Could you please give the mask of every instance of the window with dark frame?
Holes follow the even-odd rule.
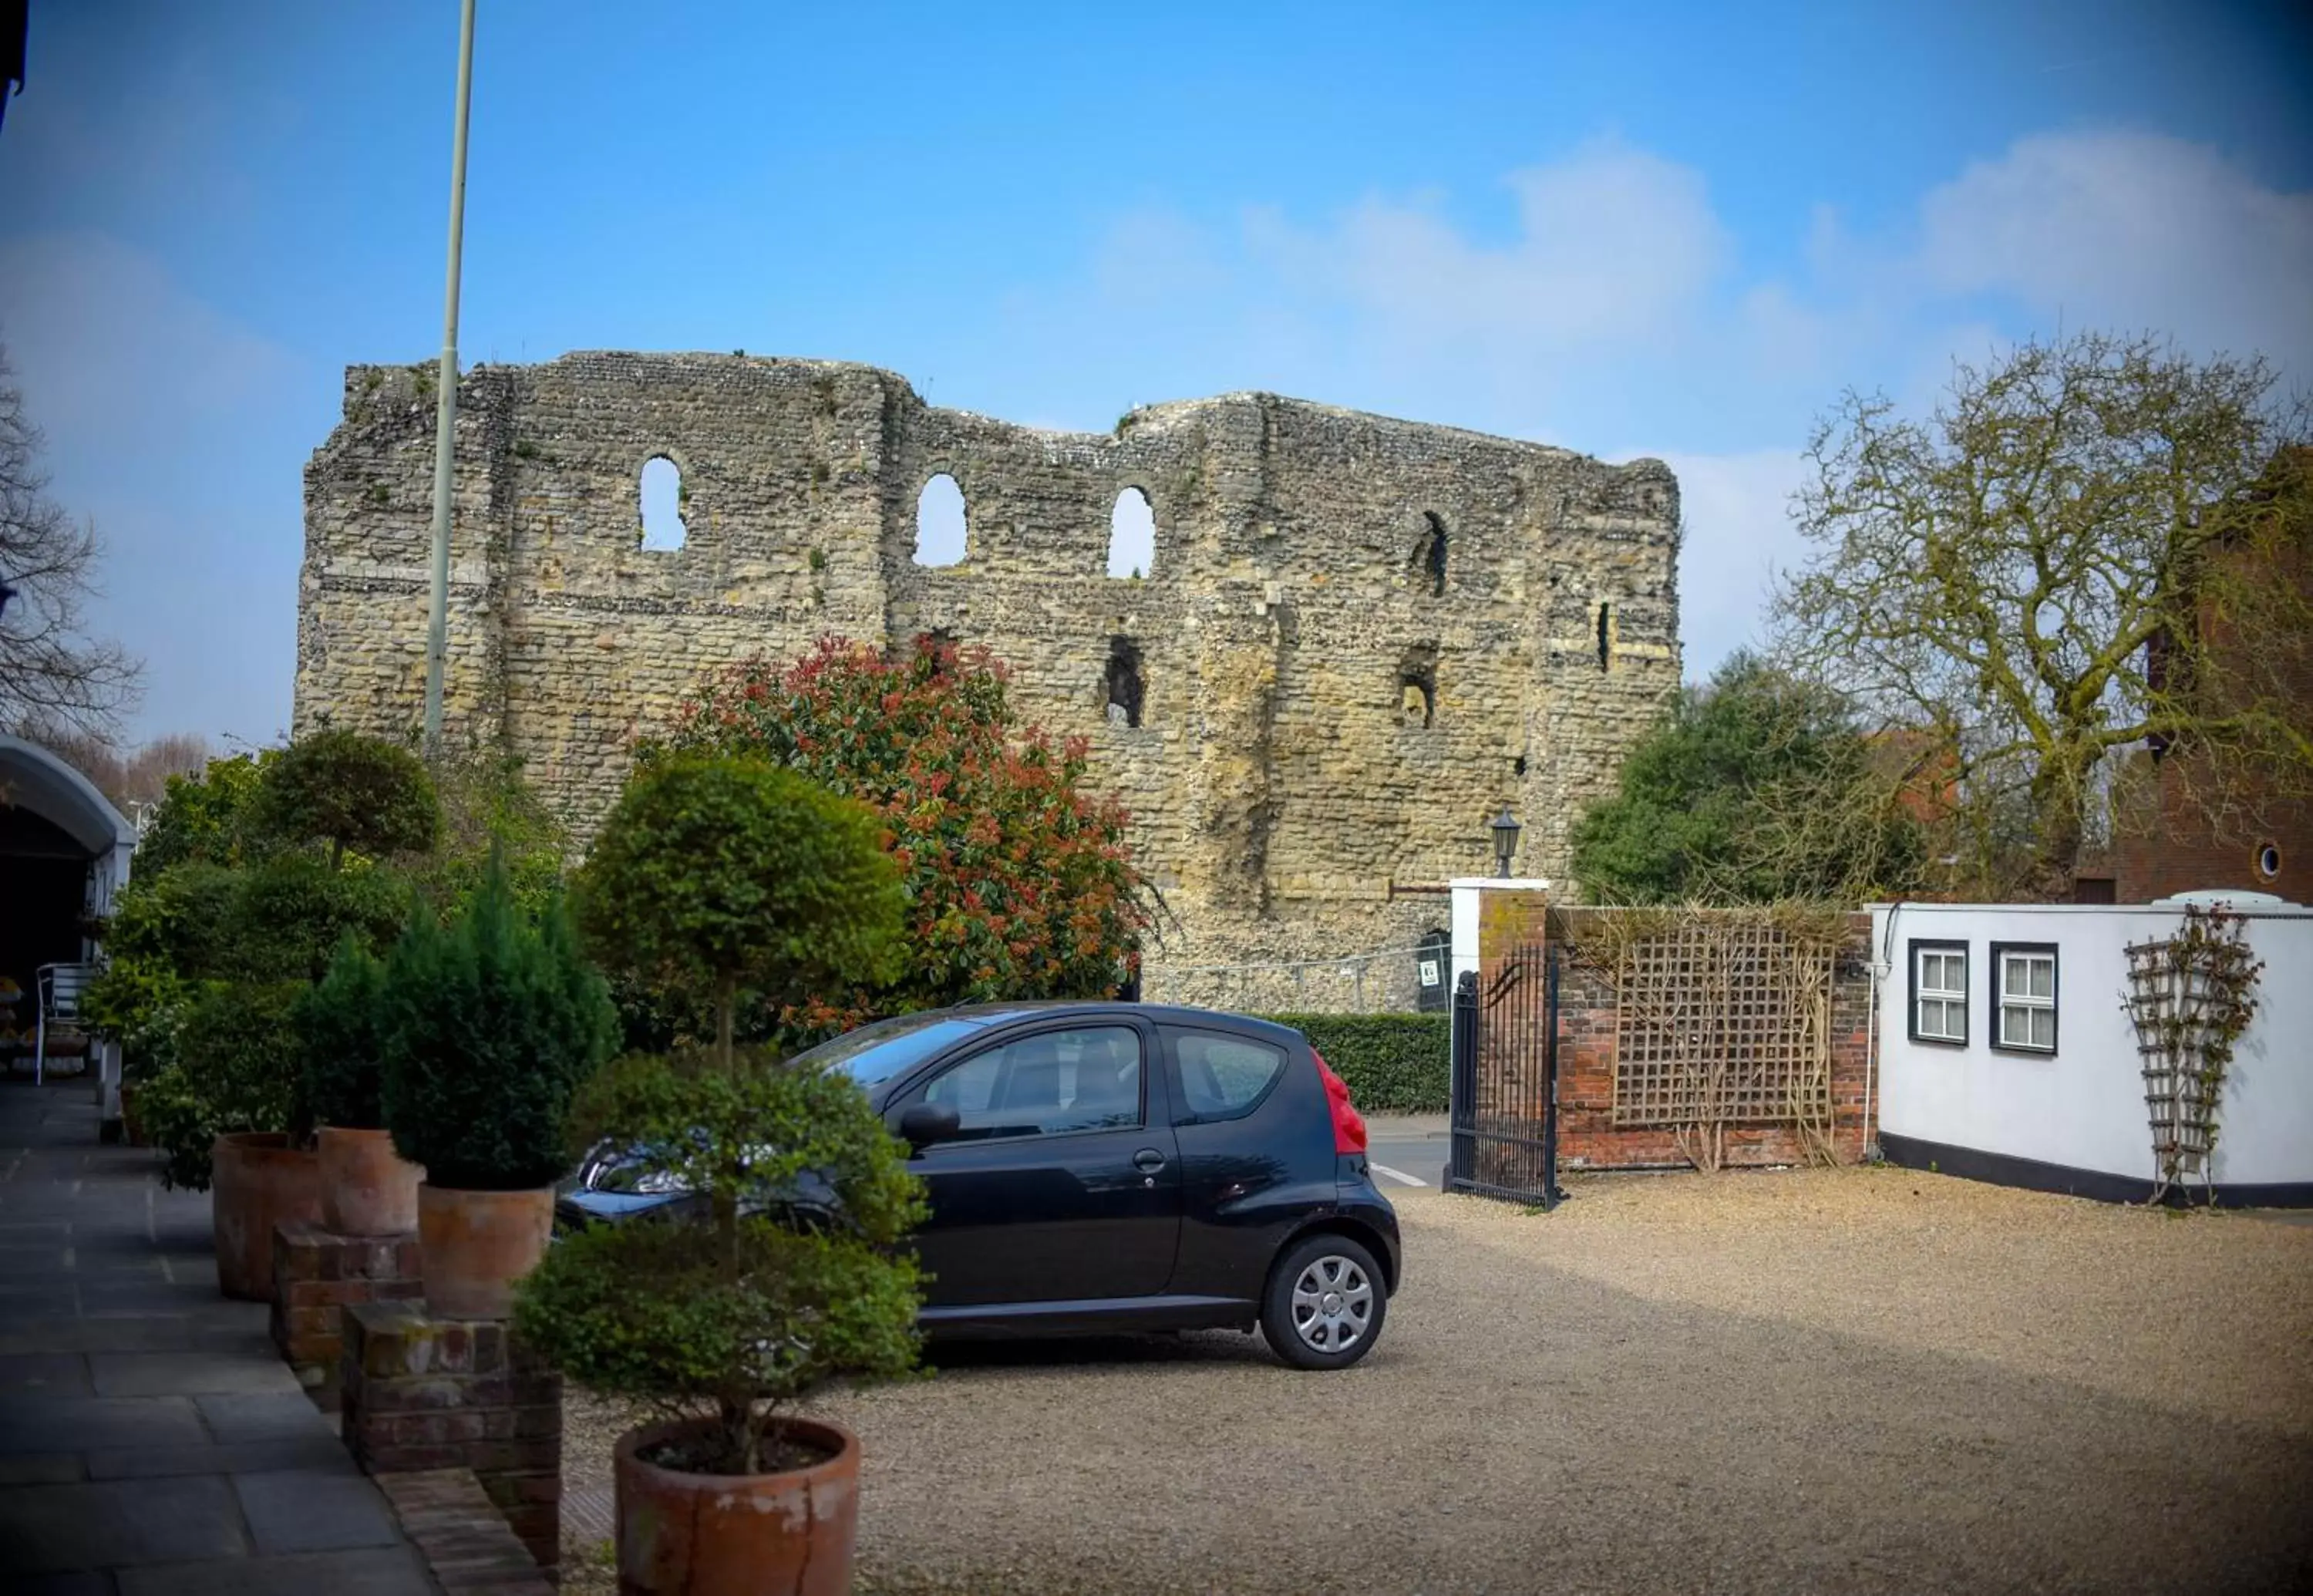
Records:
[[[1967,944],[1964,941],[1913,939],[1910,942],[1910,1036],[1913,1041],[1948,1045],[1966,1045],[1967,1039]]]
[[[2005,1051],[2052,1054],[2058,1049],[2058,949],[2054,944],[2012,944],[1994,942],[1990,948],[1990,977],[1993,1026],[1991,1040],[1994,1047]]]

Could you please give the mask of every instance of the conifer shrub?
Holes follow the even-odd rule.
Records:
[[[504,870],[492,868],[479,889],[446,929],[424,913],[416,916],[385,960],[380,1033],[384,1115],[400,1157],[426,1167],[431,1185],[462,1190],[523,1190],[550,1185],[570,1168],[564,1123],[573,1090],[611,1054],[618,1024],[602,977],[584,959],[564,905],[553,900],[533,921],[521,913]]]
[[[304,1097],[314,1124],[373,1130],[384,1127],[383,1080],[387,1054],[384,965],[349,936],[343,943],[323,978],[301,996],[295,1012]]]

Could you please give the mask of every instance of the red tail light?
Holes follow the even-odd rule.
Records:
[[[1368,1133],[1364,1121],[1353,1105],[1347,1086],[1313,1046],[1312,1053],[1324,1086],[1332,1115],[1337,1155],[1365,1152],[1368,1146]]]

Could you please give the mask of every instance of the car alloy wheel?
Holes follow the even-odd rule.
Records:
[[[1290,1302],[1293,1328],[1301,1341],[1316,1352],[1335,1357],[1348,1351],[1363,1339],[1372,1321],[1375,1294],[1371,1279],[1359,1261],[1336,1253],[1326,1253],[1309,1262],[1292,1285]]]

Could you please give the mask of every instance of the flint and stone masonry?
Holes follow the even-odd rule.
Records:
[[[460,382],[446,718],[452,737],[510,752],[583,839],[616,798],[637,739],[665,726],[683,693],[715,667],[756,653],[792,659],[827,634],[893,646],[926,630],[989,648],[1008,665],[1023,716],[1090,740],[1096,772],[1132,810],[1134,842],[1173,914],[1148,960],[1146,996],[1254,1006],[1346,1006],[1346,982],[1209,974],[1209,966],[1321,959],[1412,945],[1447,919],[1445,880],[1493,870],[1485,821],[1506,805],[1525,823],[1520,874],[1561,876],[1570,827],[1677,686],[1678,484],[1658,461],[1614,466],[1564,450],[1252,392],[1144,407],[1103,435],[1042,430],[928,405],[900,375],[856,364],[734,356],[586,353],[529,366],[477,366]],[[341,422],[307,466],[295,721],[405,734],[422,710],[434,426],[432,366],[350,367]],[[965,499],[966,558],[945,568],[918,562],[919,495],[944,473]],[[1139,578],[1106,576],[1112,510],[1128,489],[1145,495],[1156,525],[1153,566]],[[681,548],[643,547],[639,473],[662,456],[680,470]],[[1361,1000],[1411,1006],[1411,957],[1368,968]]]

